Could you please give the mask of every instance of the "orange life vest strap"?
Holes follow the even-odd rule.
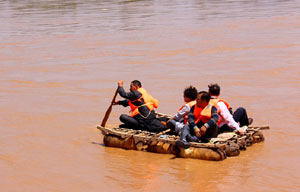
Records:
[[[132,117],[138,114],[139,114],[138,108],[143,106],[147,106],[149,110],[149,114],[145,117],[143,118],[147,118],[150,114],[150,113],[154,108],[155,106],[157,109],[158,105],[158,100],[154,99],[150,94],[148,94],[146,90],[142,88],[140,88],[136,90],[141,93],[142,96],[139,98],[133,101],[130,101],[128,102],[131,108],[131,114],[130,116]],[[142,102],[142,98],[144,102],[145,103],[139,106],[134,105],[133,102],[138,101]]]
[[[217,103],[219,102],[223,102],[226,106],[228,109],[229,111],[230,107],[230,106],[228,102],[222,99],[218,98],[211,98],[209,103],[215,106],[216,107],[217,107]]]
[[[198,108],[196,104],[194,110],[195,124],[196,122],[196,124],[201,121],[204,123],[207,123],[211,118],[211,112],[213,105],[211,104],[209,104],[203,109],[199,107]]]
[[[191,109],[193,105],[194,106],[196,104],[196,100],[192,101],[191,101],[181,106],[178,111],[182,110],[182,109],[186,104],[190,106]],[[183,119],[184,117],[184,124],[186,124],[188,120],[188,114],[187,114],[185,115],[184,115]]]
[[[214,105],[217,109],[218,110],[218,114],[220,117],[217,123],[217,125],[220,125],[222,123],[221,112],[219,107],[217,106],[218,102],[223,102],[226,106],[228,110],[230,110],[230,106],[229,103],[222,99],[218,98],[214,98],[210,99],[210,104]]]

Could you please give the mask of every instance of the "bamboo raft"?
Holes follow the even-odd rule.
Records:
[[[123,128],[119,128],[118,125],[109,125],[107,126],[97,126],[104,136],[103,139],[105,146],[121,148],[129,150],[134,150],[143,151],[166,154],[175,154],[177,157],[188,158],[216,161],[220,161],[232,156],[238,156],[241,150],[245,150],[254,143],[258,143],[264,141],[264,137],[261,130],[265,129],[269,129],[269,126],[249,126],[244,135],[239,135],[233,132],[219,134],[217,138],[211,139],[209,143],[201,143],[191,142],[191,147],[187,149],[179,148],[174,144],[179,138],[179,136],[173,135],[167,130],[159,133],[154,133],[146,131]]]

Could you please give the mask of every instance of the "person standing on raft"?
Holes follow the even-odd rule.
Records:
[[[211,104],[217,107],[220,119],[219,119],[218,123],[217,123],[220,128],[220,132],[227,132],[227,131],[231,132],[236,130],[239,134],[244,134],[244,130],[240,128],[244,126],[248,126],[253,122],[253,118],[248,118],[247,113],[245,108],[241,107],[237,108],[233,115],[232,114],[232,109],[226,101],[220,98],[219,99],[220,91],[220,86],[217,84],[211,84],[209,85],[208,86],[209,90],[208,91],[211,97],[210,100],[210,104]]]
[[[158,100],[152,97],[142,86],[140,81],[136,80],[132,81],[130,85],[130,92],[125,92],[123,85],[123,80],[118,81],[118,94],[126,100],[116,101],[112,104],[117,105],[121,105],[125,107],[130,106],[131,110],[131,115],[122,114],[120,117],[120,121],[125,124],[120,126],[128,128],[139,130],[139,129],[148,131],[153,132],[158,132],[162,131],[166,129],[162,123],[157,119],[155,114],[154,109],[158,107]]]
[[[180,140],[176,140],[176,145],[185,149],[190,147],[190,142],[208,142],[210,138],[217,137],[218,133],[218,128],[217,123],[219,119],[217,108],[213,105],[209,104],[210,97],[209,93],[205,91],[200,91],[197,96],[196,103],[192,108],[188,116],[188,125],[185,125],[181,134]]]

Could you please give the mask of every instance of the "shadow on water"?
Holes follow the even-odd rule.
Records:
[[[93,141],[89,143],[92,143],[90,144],[98,145],[104,147],[106,147],[104,143],[102,143]],[[180,160],[180,157],[174,156],[172,157],[170,157],[169,160],[175,160],[179,158]],[[126,151],[129,151],[127,150],[123,149]],[[155,153],[158,155],[161,155],[159,154]],[[141,152],[140,150],[139,152]]]
[[[93,142],[89,142],[92,144],[99,145],[104,147],[106,146],[102,143],[91,141]]]

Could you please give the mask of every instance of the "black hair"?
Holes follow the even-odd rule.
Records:
[[[220,95],[220,86],[217,84],[210,84],[209,86],[208,84],[209,92],[210,94],[216,96]]]
[[[204,91],[201,91],[197,94],[200,95],[201,93],[201,100],[204,100],[208,102],[210,101],[210,94],[208,92]]]
[[[133,80],[131,83],[135,86],[142,87],[141,82],[138,80]]]
[[[190,99],[191,100],[195,100],[197,97],[197,92],[198,92],[196,88],[192,86],[187,87],[184,91],[184,97],[186,97]]]

